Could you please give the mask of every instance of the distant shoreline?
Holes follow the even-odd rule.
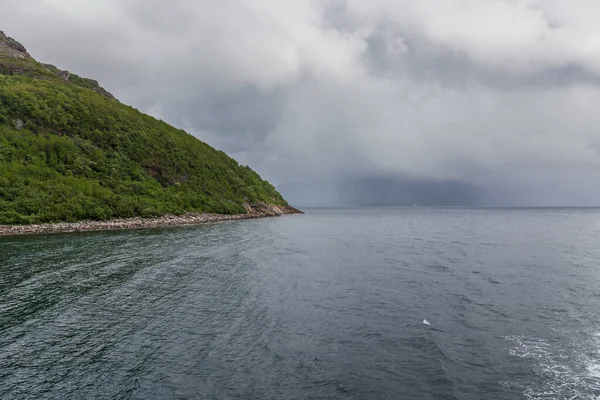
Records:
[[[117,219],[105,221],[89,221],[20,225],[0,225],[0,237],[42,234],[51,234],[85,232],[121,230],[168,227],[188,226],[229,221],[275,217],[286,215],[302,214],[302,212],[290,206],[255,205],[250,207],[248,214],[232,214],[234,215],[199,213],[186,213],[182,215],[167,215],[159,217],[147,218],[140,217]]]

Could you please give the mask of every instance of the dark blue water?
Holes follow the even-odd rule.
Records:
[[[600,211],[591,209],[467,209],[377,208],[369,209],[308,210],[308,215],[182,228],[0,239],[0,399],[453,399],[593,399],[600,396]]]

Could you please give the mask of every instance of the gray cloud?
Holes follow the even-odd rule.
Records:
[[[131,0],[30,0],[0,0],[0,28],[24,43],[36,58],[96,79],[120,99],[188,131],[246,163],[276,183],[357,177],[410,177],[519,188],[558,187],[575,200],[597,198],[600,179],[600,115],[595,109],[600,100],[600,29],[594,18],[600,11],[600,4],[592,0],[580,0],[577,4],[542,0],[496,0],[438,1],[380,0],[250,1],[242,0],[164,2]]]

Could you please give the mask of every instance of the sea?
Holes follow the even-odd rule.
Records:
[[[0,399],[482,399],[600,399],[600,209],[568,208],[380,208],[307,209],[304,215],[176,228],[0,238]]]

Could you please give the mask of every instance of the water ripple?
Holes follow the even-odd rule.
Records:
[[[597,398],[600,394],[600,324],[597,320],[600,249],[594,241],[596,210],[459,210],[408,209],[310,210],[306,216],[183,228],[0,239],[0,399],[101,398],[140,399],[482,399]]]

